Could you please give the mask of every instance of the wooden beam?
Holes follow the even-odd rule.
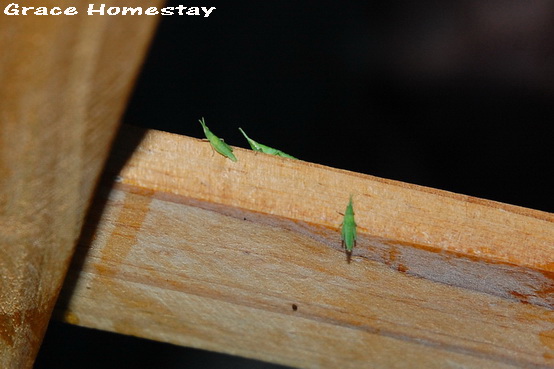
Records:
[[[554,366],[553,258],[554,244],[554,218],[552,214],[268,155],[236,148],[237,164],[211,151],[209,144],[201,140],[149,130],[137,149],[127,141],[144,134],[142,130],[125,127],[112,160],[134,153],[122,170],[107,171],[105,189],[98,197],[57,310],[60,318],[75,324],[305,368],[408,367],[442,368],[446,367],[491,368]],[[341,247],[339,223],[351,193],[360,235],[350,263]]]
[[[31,368],[39,347],[72,255],[90,199],[138,70],[158,17],[87,16],[85,7],[70,1],[59,0],[55,5],[63,8],[77,6],[79,15],[0,15],[0,199],[0,368]],[[107,0],[106,5],[159,4],[159,0]]]

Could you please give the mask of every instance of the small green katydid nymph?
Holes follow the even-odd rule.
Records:
[[[206,125],[203,117],[199,121],[203,128],[204,133],[206,137],[212,146],[217,152],[233,161],[233,162],[237,162],[237,159],[233,153],[233,149],[222,140],[211,132]]]
[[[354,213],[352,199],[352,194],[350,200],[346,208],[343,220],[341,231],[341,236],[343,245],[348,253],[351,253],[356,243],[357,234],[356,233],[356,225],[354,217]]]
[[[239,129],[241,133],[242,133],[249,143],[252,149],[252,150],[265,153],[268,154],[279,156],[292,159],[298,159],[296,158],[281,151],[282,150],[275,149],[259,143],[255,141],[248,137],[244,131],[240,128]]]

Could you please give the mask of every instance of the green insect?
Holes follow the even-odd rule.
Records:
[[[233,162],[237,162],[237,159],[233,153],[233,149],[228,145],[221,139],[212,133],[208,128],[205,123],[204,118],[198,121],[200,122],[203,128],[206,137],[212,146],[217,152],[233,161]]]
[[[249,143],[252,149],[252,150],[265,153],[268,154],[279,156],[292,159],[298,159],[296,158],[281,151],[282,150],[275,149],[259,143],[255,141],[248,137],[244,131],[240,128],[239,129],[240,131],[245,137]]]
[[[346,208],[342,225],[341,232],[341,236],[343,245],[348,253],[351,253],[354,246],[355,246],[357,237],[356,230],[356,225],[354,217],[354,213],[352,200],[352,196],[351,194],[349,203]]]

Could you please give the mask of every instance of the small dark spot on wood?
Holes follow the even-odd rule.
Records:
[[[248,219],[245,217],[242,219],[246,221]]]
[[[292,304],[292,309],[293,311],[297,311],[298,310],[298,306],[296,304]]]

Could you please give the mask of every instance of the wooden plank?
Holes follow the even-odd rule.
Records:
[[[55,5],[64,8],[74,6],[81,12],[77,15],[17,16],[0,14],[0,194],[0,368],[22,368],[31,367],[41,341],[62,283],[82,225],[84,215],[116,130],[133,82],[158,17],[130,17],[88,16],[83,4],[59,0]],[[103,2],[109,5],[158,4],[162,1],[116,0]]]
[[[554,214],[529,209],[321,166],[301,161],[281,160],[271,156],[258,154],[252,159],[250,151],[243,153],[245,159],[234,165],[213,152],[210,146],[193,139],[153,131],[145,136],[143,143],[120,174],[126,184],[150,189],[158,193],[166,193],[232,208],[244,209],[294,220],[298,230],[307,233],[321,241],[337,248],[337,229],[350,194],[354,195],[356,218],[360,235],[354,255],[364,257],[385,263],[396,269],[433,280],[554,308]],[[131,139],[141,131],[129,132],[126,136]]]
[[[117,184],[100,195],[78,252],[58,308],[59,317],[75,324],[305,368],[411,367],[525,368],[554,366],[554,312],[552,308],[552,252],[554,245],[554,222],[551,214],[320,166],[237,149],[237,164],[212,152],[208,143],[199,140],[150,130],[123,169],[109,173]],[[360,238],[349,264],[340,245],[339,226],[349,195],[353,193]],[[118,145],[119,155],[126,155],[130,149],[125,141],[143,132],[126,126]]]

